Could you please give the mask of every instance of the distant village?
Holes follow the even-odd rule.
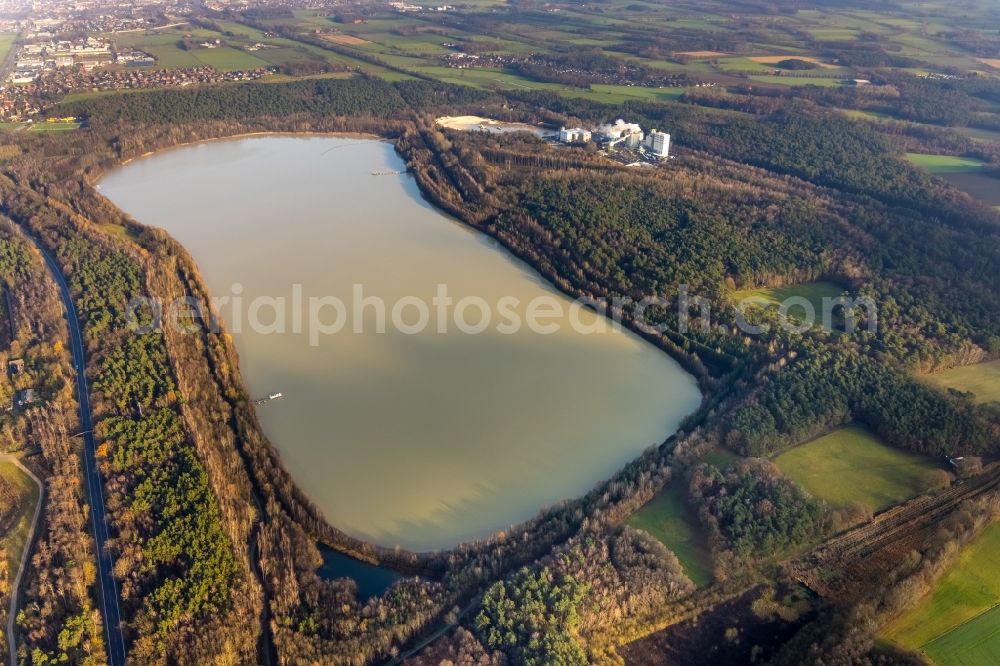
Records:
[[[0,88],[0,122],[30,122],[64,95],[75,92],[171,87],[258,79],[272,72],[267,68],[223,72],[207,66],[152,70],[148,68],[157,64],[156,58],[141,49],[115,46],[110,40],[89,35],[68,37],[73,34],[68,28],[112,28],[111,32],[144,29],[154,25],[154,19],[136,18],[121,18],[110,14],[82,20],[42,19],[9,22],[8,28],[22,30],[22,38],[5,71],[6,76]],[[219,40],[198,45],[204,48],[219,47]]]
[[[259,79],[269,74],[269,70],[261,68],[250,70],[220,71],[208,66],[201,67],[151,70],[130,68],[125,70],[68,68],[44,73],[34,82],[18,85],[8,85],[0,89],[0,120],[18,122],[29,121],[49,108],[64,95],[75,92],[173,87],[234,81],[247,81]]]
[[[77,40],[61,40],[37,41],[20,45],[16,55],[14,69],[9,78],[10,82],[16,84],[30,83],[38,79],[43,72],[66,68],[82,67],[87,70],[108,65],[115,61],[109,42],[91,37]]]

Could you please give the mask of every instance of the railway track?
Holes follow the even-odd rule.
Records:
[[[924,543],[941,521],[960,508],[963,503],[1000,490],[1000,464],[993,464],[977,477],[956,483],[944,491],[919,497],[876,516],[871,521],[833,538],[805,556],[787,565],[793,576],[821,596],[828,597],[852,596],[863,591],[865,582],[873,577],[888,573],[909,552]],[[840,571],[843,575],[838,579],[830,573]]]

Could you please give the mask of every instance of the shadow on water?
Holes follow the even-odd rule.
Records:
[[[317,573],[322,579],[329,580],[340,578],[352,578],[357,584],[359,601],[363,604],[373,597],[380,596],[396,581],[402,578],[402,574],[390,569],[369,564],[342,554],[320,545],[320,551],[323,562]]]

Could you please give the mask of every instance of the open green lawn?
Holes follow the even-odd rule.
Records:
[[[645,531],[661,542],[677,556],[687,576],[699,587],[710,584],[713,579],[711,554],[699,521],[685,500],[684,478],[674,478],[667,485],[664,490],[633,514],[627,522],[631,526]],[[703,457],[701,461],[723,469],[738,460],[738,456],[725,449],[713,449]]]
[[[983,162],[972,158],[916,153],[907,153],[906,157],[909,161],[931,173],[937,174],[962,173],[977,171],[983,166]]]
[[[910,649],[924,651],[938,666],[991,666],[1000,660],[1000,609],[996,608],[1000,600],[1000,523],[994,523],[973,543],[962,552],[957,561],[942,577],[933,590],[915,607],[905,613],[884,629],[883,636],[889,640]]]
[[[790,320],[806,321],[808,310],[799,299],[805,299],[813,307],[813,322],[823,325],[824,329],[832,330],[838,312],[831,312],[830,322],[824,322],[824,299],[833,299],[844,293],[843,289],[834,283],[823,281],[780,287],[737,291],[732,294],[733,302],[737,304],[742,303],[778,307],[787,302],[787,313]]]
[[[685,497],[684,479],[674,477],[663,490],[628,519],[628,525],[645,531],[660,541],[677,556],[687,576],[700,588],[712,582],[713,578],[711,569],[712,563],[708,546],[696,517],[686,502]]]
[[[928,489],[932,472],[941,467],[929,459],[887,446],[864,428],[848,426],[782,453],[774,461],[781,471],[810,493],[837,506],[859,503],[878,511],[899,503]]]
[[[975,394],[975,400],[979,403],[1000,402],[1000,360],[958,367],[923,376],[922,380],[944,389],[954,389]]]

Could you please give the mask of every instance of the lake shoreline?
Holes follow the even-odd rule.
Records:
[[[482,229],[469,229],[470,225],[443,211],[425,196],[422,188],[416,183],[420,199],[439,217],[445,217],[452,226],[460,227],[463,234],[468,234],[471,239],[478,239],[477,242],[488,242],[491,254],[500,248],[506,261],[513,263],[536,283],[545,289],[566,298],[565,291],[555,284],[523,257],[510,250],[505,243],[488,233],[480,235],[474,232]],[[362,136],[354,133],[253,132],[182,144],[173,147],[188,146],[209,141],[264,137],[268,136],[294,138],[322,137],[341,138],[362,138],[380,143],[388,143],[384,138],[374,138],[369,135]],[[488,532],[482,532],[482,537],[462,538],[444,545],[426,550],[417,548],[414,552],[440,553],[471,544],[490,541],[495,533],[495,529]],[[677,428],[664,431],[657,430],[658,434],[647,441],[643,439],[644,445],[642,450],[658,446],[671,437]],[[587,488],[593,488],[594,484],[600,485],[603,479],[612,478],[623,466],[642,452],[637,451],[608,473],[602,474],[599,478],[587,483]],[[549,500],[536,504],[526,518],[514,521],[514,525],[525,525],[530,523],[546,505],[552,506],[553,501]],[[574,492],[562,496],[554,502],[558,505],[572,501],[582,495],[578,492]],[[641,340],[643,345],[650,341],[638,331],[628,330],[628,335]],[[379,540],[361,536],[354,536],[364,543],[378,544]],[[699,390],[698,404],[694,405],[693,411],[698,412],[698,406],[704,399]],[[677,361],[668,354],[662,357],[672,363]],[[399,151],[393,153],[396,160],[400,159]],[[504,521],[504,532],[511,523]],[[371,561],[366,557],[358,557],[363,561]],[[331,525],[338,525],[340,521],[333,521]],[[133,219],[143,220],[142,215]],[[149,223],[148,219],[141,223],[145,225]],[[391,548],[391,546],[381,546],[380,548]],[[358,552],[347,553],[356,556]],[[154,151],[158,154],[165,151]],[[583,491],[584,496],[589,491]],[[337,544],[327,544],[335,547]],[[662,353],[657,349],[656,354]],[[312,492],[306,495],[312,496]]]
[[[95,178],[94,183],[98,183],[109,172],[149,157],[188,147],[219,142],[234,141],[248,138],[272,136],[293,138],[297,137],[308,138],[312,137],[351,138],[384,142],[389,142],[388,138],[374,134],[360,132],[316,131],[272,131],[262,130],[188,141],[160,148],[135,156],[126,159],[118,163],[114,168],[106,170]]]

